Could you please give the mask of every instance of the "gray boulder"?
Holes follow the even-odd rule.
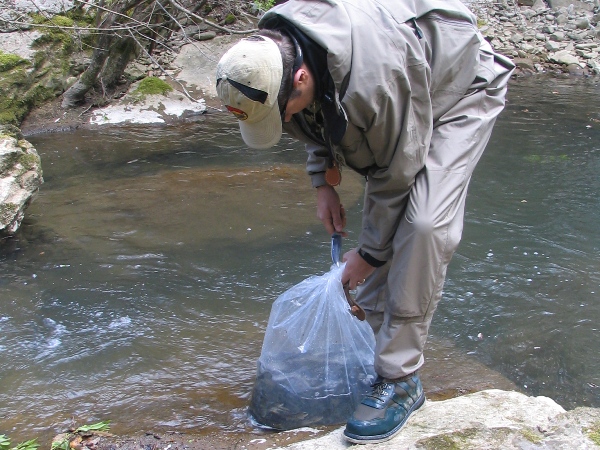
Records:
[[[40,158],[35,148],[27,140],[19,139],[0,132],[0,234],[11,235],[15,233],[19,227],[24,216],[24,212],[34,197],[43,181],[41,163]]]
[[[549,55],[549,60],[556,63],[564,65],[578,64],[580,63],[579,59],[570,52],[566,50],[562,50],[555,53]]]

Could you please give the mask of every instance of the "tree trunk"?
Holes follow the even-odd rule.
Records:
[[[63,99],[61,105],[63,108],[67,108],[77,106],[85,101],[85,95],[96,83],[99,74],[109,53],[109,51],[99,47],[94,50],[91,63],[88,67],[82,74],[75,84],[72,85],[63,95]]]
[[[101,33],[98,37],[90,65],[82,74],[76,83],[69,88],[63,95],[61,106],[65,108],[73,107],[85,101],[85,94],[96,84],[98,76],[102,69],[109,54],[109,49],[114,39],[113,35],[106,33]]]
[[[115,85],[123,74],[127,65],[136,55],[136,43],[133,38],[126,38],[120,39],[113,44],[99,77],[104,87],[111,87]]]

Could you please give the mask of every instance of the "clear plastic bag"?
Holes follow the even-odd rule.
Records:
[[[259,424],[282,430],[311,425],[331,425],[346,422],[376,377],[373,367],[375,339],[370,326],[351,315],[341,281],[341,276],[344,266],[333,266],[329,272],[321,276],[312,276],[285,292],[273,303],[260,357],[249,412]]]

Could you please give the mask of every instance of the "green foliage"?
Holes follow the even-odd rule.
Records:
[[[38,45],[54,43],[60,46],[60,49],[63,55],[67,55],[71,53],[74,48],[74,41],[70,35],[58,29],[52,29],[52,31],[49,31],[34,41]]]
[[[90,33],[88,34],[84,34],[80,36],[82,47],[82,49],[91,53],[92,49],[95,47],[95,43],[98,36],[98,35],[94,33]]]
[[[173,89],[169,84],[162,80],[156,77],[147,77],[140,81],[137,87],[133,93],[134,97],[142,98],[148,95],[153,95],[160,94],[165,95]]]
[[[59,441],[53,441],[51,445],[51,450],[70,450],[70,442],[68,437],[65,437],[65,438]]]
[[[224,21],[225,24],[228,25],[229,25],[235,22],[236,20],[236,18],[234,14],[231,13],[227,15]]]
[[[0,50],[0,72],[5,72],[14,68],[21,65],[29,64],[28,61],[22,58],[15,54],[5,53]]]
[[[0,124],[0,139],[12,138],[17,140],[22,139],[22,135],[19,128],[13,125],[4,125]],[[0,450],[3,450],[1,446],[0,445]],[[0,439],[1,443],[2,439]]]
[[[10,441],[7,437],[6,435],[0,435],[0,450],[8,450],[10,446]]]
[[[85,425],[78,427],[75,431],[71,433],[67,433],[63,439],[52,442],[51,450],[70,450],[70,442],[73,437],[78,433],[87,433],[95,431],[107,432],[110,427],[110,420],[102,421],[95,424],[89,425]]]
[[[20,443],[16,446],[10,449],[10,439],[5,435],[0,435],[0,450],[36,450],[39,446],[36,439],[35,439]],[[4,215],[4,211],[0,211],[0,215]],[[13,205],[12,203],[7,205]]]
[[[262,11],[266,11],[270,9],[274,6],[275,2],[275,0],[254,0],[254,4],[258,9]]]
[[[25,69],[26,66],[20,66],[6,72],[0,72],[0,94],[4,94],[5,89],[8,87],[17,87],[21,89],[27,86],[29,81],[31,77]]]
[[[110,427],[110,420],[106,420],[108,421],[102,421],[95,424],[89,425],[84,425],[79,427],[75,430],[76,434],[77,432],[81,432],[100,431],[105,432],[109,431]]]
[[[36,439],[34,439],[18,444],[15,448],[14,446],[14,450],[36,450],[39,446]]]

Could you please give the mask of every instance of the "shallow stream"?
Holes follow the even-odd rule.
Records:
[[[45,181],[17,236],[0,244],[0,430],[15,442],[60,431],[74,421],[79,425],[112,418],[119,433],[174,429],[196,432],[237,432],[250,429],[246,413],[270,306],[280,293],[309,276],[329,270],[329,240],[315,216],[314,194],[303,171],[304,151],[289,139],[269,152],[245,149],[234,122],[207,117],[204,122],[176,127],[118,127],[28,137],[42,157]],[[600,407],[600,232],[600,79],[556,79],[535,77],[512,83],[507,107],[471,183],[463,241],[449,269],[444,298],[432,324],[433,339],[452,343],[458,352],[503,375],[528,394],[550,396],[567,409],[583,405]],[[349,216],[348,248],[355,242],[360,225],[362,179],[345,171],[342,194]],[[433,373],[439,362],[435,355],[427,363]]]

